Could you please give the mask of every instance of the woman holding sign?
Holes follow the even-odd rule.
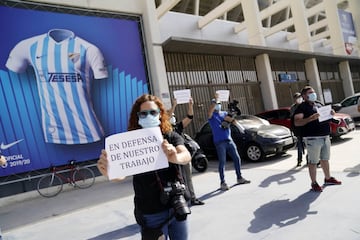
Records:
[[[185,199],[185,187],[180,173],[178,164],[185,165],[191,160],[190,154],[184,145],[182,137],[172,130],[172,126],[169,121],[169,117],[167,113],[164,105],[158,97],[146,94],[139,97],[135,102],[132,108],[128,128],[129,131],[144,128],[160,127],[164,140],[161,145],[169,163],[169,167],[148,172],[137,174],[133,176],[133,185],[135,194],[134,198],[135,208],[135,217],[137,222],[141,227],[142,239],[157,239],[163,235],[166,239],[184,240],[188,239],[187,215],[190,214],[190,210]],[[104,176],[108,176],[108,169],[109,163],[106,150],[102,150],[97,166],[99,170]]]

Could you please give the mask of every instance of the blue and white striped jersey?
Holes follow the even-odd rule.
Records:
[[[16,45],[12,50],[6,64],[7,68],[18,73],[24,72],[29,65],[33,67],[35,72],[40,100],[42,117],[42,126],[44,131],[45,141],[49,143],[66,144],[84,144],[99,141],[104,134],[102,127],[96,116],[92,106],[92,102],[90,88],[92,78],[98,79],[107,78],[108,74],[103,55],[99,49],[94,45],[74,35],[74,32],[64,29],[52,29],[48,33],[23,40]]]

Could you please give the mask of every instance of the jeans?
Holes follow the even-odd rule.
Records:
[[[188,231],[187,220],[181,221],[177,221],[174,216],[169,222],[162,227],[162,231],[165,237],[165,240],[171,239],[172,240],[187,240],[188,238]],[[147,227],[151,228],[155,228],[159,226],[160,224],[164,223],[165,220],[168,219],[173,212],[173,209],[168,210],[153,214],[147,214],[143,215],[144,220]]]
[[[302,156],[304,153],[304,143],[302,137],[298,136],[297,139],[297,155],[298,153],[297,157],[298,156],[297,160],[300,161],[302,160]]]
[[[230,141],[224,141],[217,143],[215,143],[216,148],[219,162],[218,169],[220,177],[220,182],[223,183],[225,182],[224,172],[227,155],[229,155],[233,161],[234,166],[237,177],[237,179],[241,179],[241,173],[240,169],[241,159],[237,150],[236,146],[234,142],[229,140]]]

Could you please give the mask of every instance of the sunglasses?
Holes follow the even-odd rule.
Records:
[[[149,115],[147,114],[151,114],[153,116],[158,116],[160,112],[160,110],[159,109],[153,110],[154,109],[150,110],[145,110],[138,112],[137,113],[138,117],[141,118],[145,118]]]

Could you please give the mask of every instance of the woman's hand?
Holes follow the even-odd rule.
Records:
[[[108,163],[109,163],[107,158],[107,154],[106,150],[103,149],[101,152],[101,154],[98,161],[97,162],[97,167],[100,172],[103,176],[108,177]],[[125,179],[127,177],[119,177],[121,178],[112,179],[112,181],[120,181]]]
[[[164,152],[167,157],[169,162],[176,164],[182,164],[182,165],[186,164],[191,161],[191,156],[189,152],[184,145],[179,145],[176,147],[171,144],[166,140],[164,140],[162,144],[162,148]]]
[[[108,167],[107,152],[103,149],[101,152],[101,154],[98,161],[97,162],[97,167],[102,175],[108,177]]]
[[[177,152],[176,148],[166,140],[164,140],[162,144],[162,148],[164,152],[168,159],[173,158],[174,156]]]

